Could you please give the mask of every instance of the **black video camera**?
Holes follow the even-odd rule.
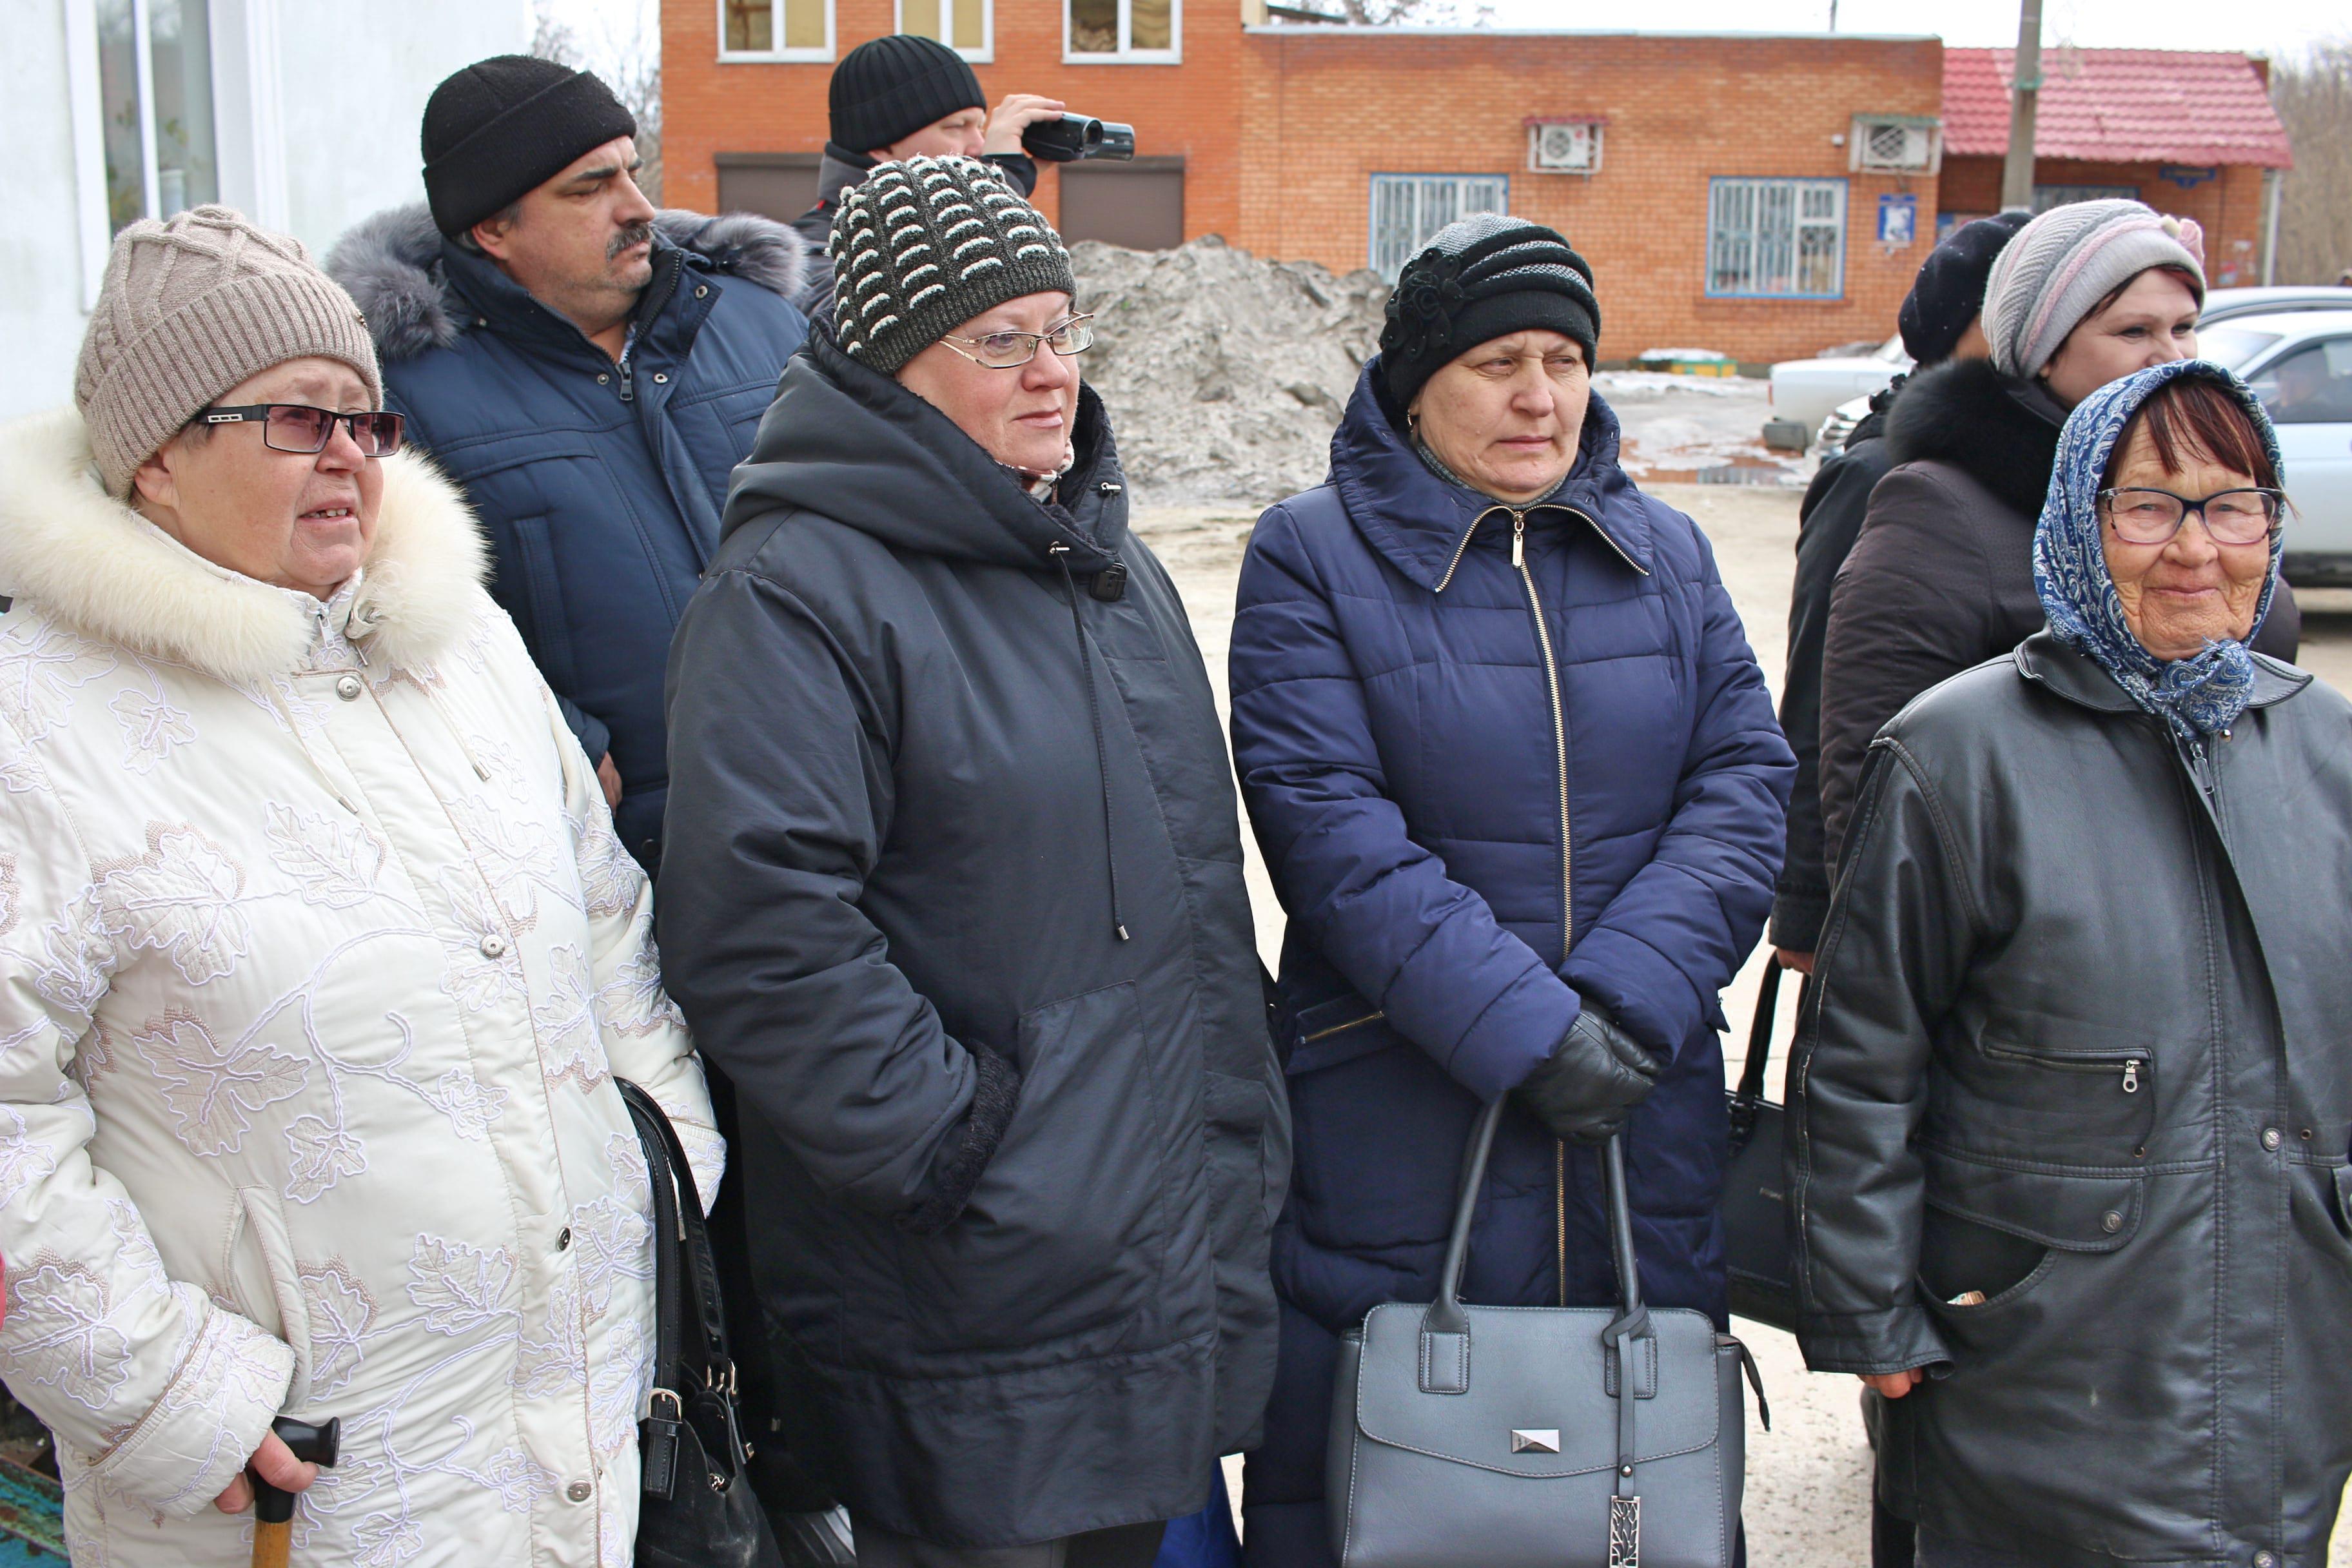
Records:
[[[1135,135],[1133,126],[1068,113],[1031,123],[1023,133],[1023,148],[1035,160],[1058,163],[1092,159],[1131,161],[1135,153]]]

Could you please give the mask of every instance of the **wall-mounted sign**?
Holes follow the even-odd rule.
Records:
[[[2217,166],[2194,166],[2173,164],[2161,164],[2158,170],[2159,177],[2185,190],[2218,178],[2219,170]]]
[[[1879,244],[1891,247],[1906,247],[1913,243],[1916,234],[1917,197],[1912,195],[1882,194],[1878,198],[1876,237]]]

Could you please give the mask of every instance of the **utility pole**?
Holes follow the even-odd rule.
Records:
[[[1829,10],[1828,30],[1832,33],[1836,33],[1837,26],[1838,0],[1830,0]]]
[[[2021,0],[2020,28],[2013,67],[2011,121],[2003,169],[2001,198],[2002,208],[2032,208],[2037,96],[2041,82],[2041,33],[2042,0]]]

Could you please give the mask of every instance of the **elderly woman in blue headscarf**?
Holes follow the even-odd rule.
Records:
[[[1916,699],[1874,742],[1790,1078],[1790,1199],[1798,1235],[1802,1349],[1814,1370],[1855,1372],[1890,1399],[1878,1451],[1882,1493],[1917,1520],[1920,1568],[2151,1562],[2274,1568],[2323,1563],[2352,1459],[2352,705],[2305,672],[2247,649],[2276,588],[2284,505],[2276,445],[2262,407],[2226,370],[2184,360],[2145,370],[2089,395],[2066,421],[2033,554],[2048,629]]]

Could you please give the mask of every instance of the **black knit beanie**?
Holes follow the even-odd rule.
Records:
[[[874,369],[892,375],[914,356],[967,321],[1007,300],[1042,292],[1076,293],[1069,253],[1042,216],[1013,190],[994,165],[961,155],[919,157],[881,163],[859,184],[842,192],[828,247],[835,264],[834,329],[845,353]]]
[[[1589,366],[1596,355],[1600,317],[1590,265],[1557,231],[1528,220],[1484,213],[1448,225],[1406,264],[1388,302],[1380,345],[1385,384],[1398,409],[1407,408],[1430,376],[1468,348],[1509,333],[1534,329],[1552,330],[1581,344]]]
[[[842,58],[830,78],[830,140],[844,149],[866,154],[885,148],[962,109],[987,107],[976,73],[961,57],[945,45],[919,34],[893,34],[876,37],[856,47]]]
[[[1947,360],[1981,310],[1992,265],[2008,242],[2033,216],[2028,211],[2014,209],[1958,226],[1929,252],[1898,312],[1898,325],[1906,351],[1923,366]]]
[[[435,226],[446,236],[459,236],[545,182],[579,157],[616,138],[637,134],[635,119],[596,76],[531,56],[494,57],[462,68],[441,82],[427,100],[423,124],[424,181]]]

